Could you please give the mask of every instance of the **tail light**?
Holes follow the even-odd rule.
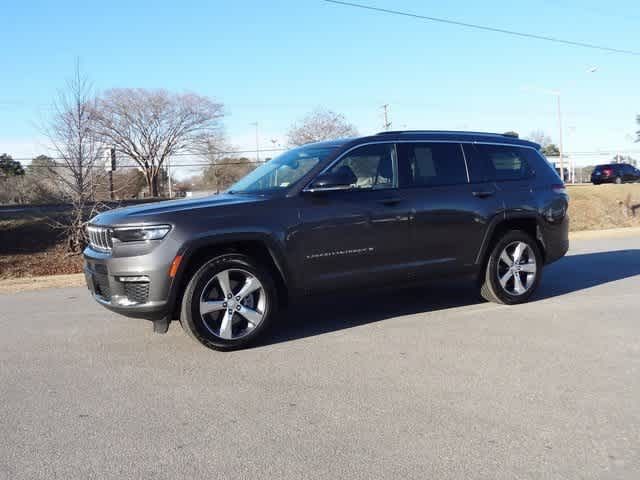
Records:
[[[555,184],[551,186],[552,191],[555,193],[561,194],[565,194],[567,193],[566,186],[563,184]]]

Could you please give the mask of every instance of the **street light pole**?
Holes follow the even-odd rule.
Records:
[[[564,182],[564,161],[563,156],[564,152],[563,147],[563,132],[562,123],[561,100],[561,96],[560,91],[556,92],[557,102],[558,123],[559,133],[559,152],[560,174],[561,178]]]
[[[259,163],[260,161],[259,139],[259,137],[258,128],[259,124],[256,120],[256,122],[251,123],[251,125],[255,126],[255,130],[256,148],[256,162]]]

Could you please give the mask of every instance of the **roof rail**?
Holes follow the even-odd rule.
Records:
[[[376,133],[375,135],[405,134],[445,134],[468,135],[481,135],[498,136],[502,137],[507,136],[513,138],[518,138],[514,135],[508,133],[510,132],[504,133],[485,132],[465,131],[458,131],[436,130],[396,130],[394,131],[384,131]]]

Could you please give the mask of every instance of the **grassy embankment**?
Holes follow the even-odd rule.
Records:
[[[36,216],[29,218],[0,219],[0,279],[59,274],[81,273],[82,261],[80,256],[68,256],[64,250],[64,244],[58,233],[44,216]],[[569,186],[568,189],[571,200],[569,212],[572,231],[595,230],[625,227],[640,226],[640,184],[626,184],[624,185],[605,185],[595,186],[591,185]]]

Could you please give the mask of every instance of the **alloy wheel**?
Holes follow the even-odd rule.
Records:
[[[532,248],[527,243],[520,241],[509,243],[502,251],[498,259],[496,271],[499,283],[504,291],[510,295],[517,296],[525,294],[533,285],[535,281],[537,273],[537,267],[536,258]]]
[[[264,319],[267,305],[267,300],[265,290],[262,284],[255,275],[245,270],[239,269],[227,269],[218,273],[205,285],[200,298],[200,315],[204,325],[212,334],[219,338],[227,340],[237,340],[247,335],[262,323]]]

